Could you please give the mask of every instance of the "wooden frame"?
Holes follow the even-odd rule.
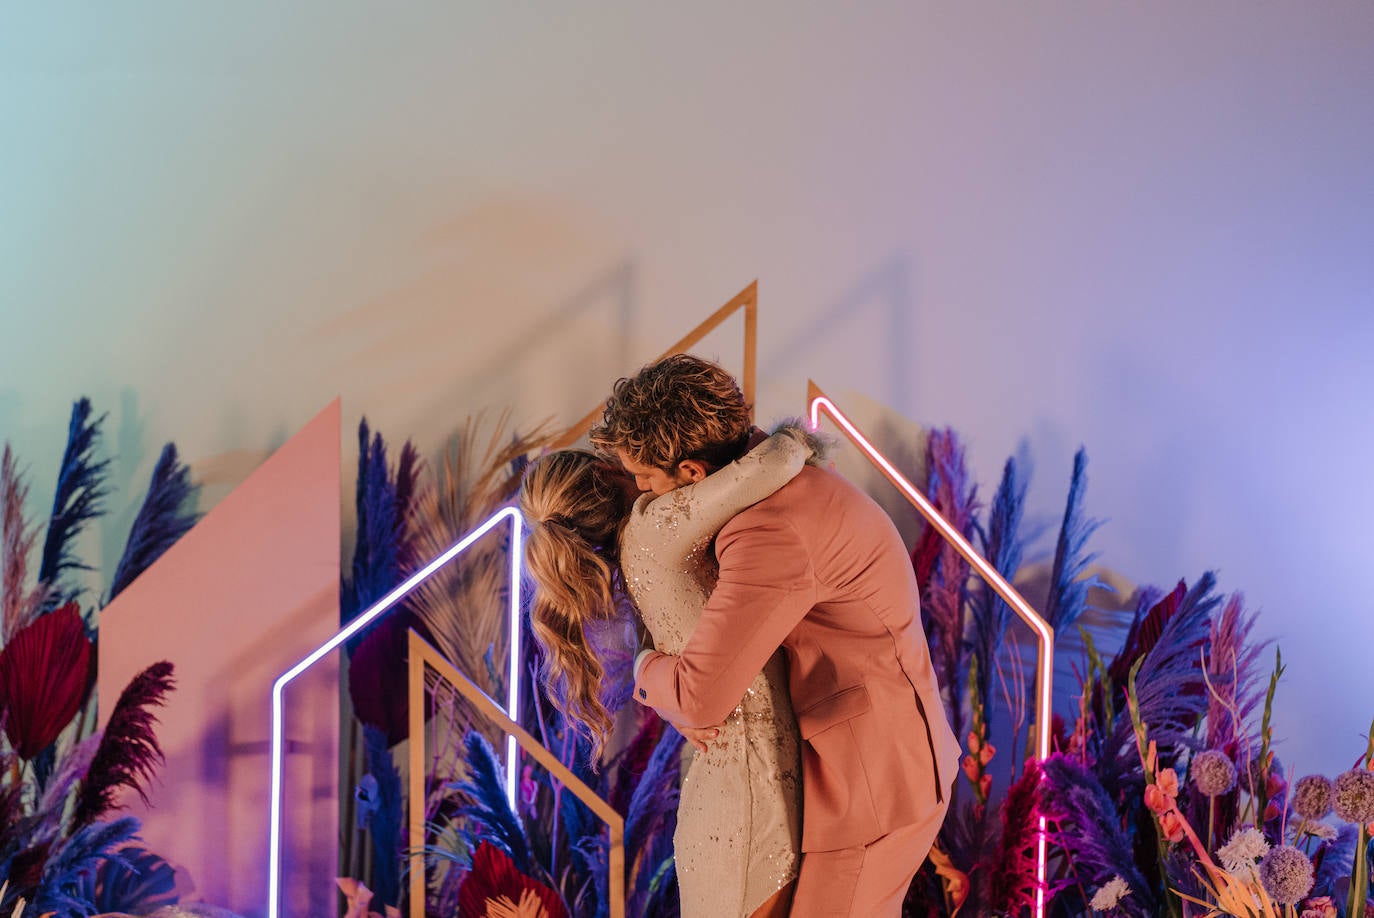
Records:
[[[436,649],[411,630],[408,643],[410,744],[409,751],[409,788],[410,918],[425,918],[424,827],[425,793],[425,676],[428,669],[452,685],[473,704],[480,715],[504,731],[607,824],[610,834],[608,887],[610,895],[609,918],[625,918],[624,820],[614,809],[572,772],[536,739],[521,727],[471,680],[448,663]]]
[[[686,352],[736,312],[744,309],[744,363],[741,386],[744,398],[752,413],[755,399],[757,360],[757,312],[758,308],[757,279],[654,360],[659,360],[672,355]],[[586,434],[600,417],[605,406],[603,402],[570,427],[551,444],[550,449],[561,449],[569,446]]]

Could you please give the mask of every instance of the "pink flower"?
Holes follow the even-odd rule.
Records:
[[[1320,896],[1306,900],[1303,910],[1300,914],[1300,918],[1337,918],[1338,910],[1331,896]]]
[[[1181,842],[1186,836],[1182,817],[1177,810],[1171,810],[1163,815],[1160,820],[1161,829],[1167,841],[1171,843]]]
[[[1176,809],[1172,809],[1160,816],[1160,827],[1166,838],[1171,843],[1176,843],[1183,840],[1186,834],[1183,824],[1183,819]]]
[[[975,732],[971,732],[968,736],[968,747],[970,752],[976,754],[978,753],[982,745],[979,735]]]
[[[979,774],[979,769],[978,764],[972,755],[964,757],[961,763],[962,769],[970,781],[974,781],[978,780]]]
[[[533,768],[527,764],[523,770],[520,785],[521,800],[526,809],[533,809],[538,791],[538,785],[533,776]]]
[[[1160,770],[1156,778],[1156,782],[1147,786],[1144,796],[1144,802],[1151,811],[1158,815],[1162,815],[1176,806],[1176,800],[1179,790],[1179,783],[1177,775],[1172,768]]]
[[[1175,800],[1166,794],[1155,784],[1151,784],[1146,787],[1144,795],[1144,802],[1151,812],[1160,815],[1174,808]]]
[[[986,766],[994,756],[996,751],[994,744],[988,743],[983,745],[979,753],[979,760],[981,765]]]

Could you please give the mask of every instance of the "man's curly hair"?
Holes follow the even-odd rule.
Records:
[[[679,353],[644,367],[634,376],[618,380],[604,410],[602,423],[592,428],[588,437],[594,447],[605,454],[623,450],[633,462],[672,473],[683,460],[696,459],[718,469],[744,453],[752,428],[750,408],[734,378],[720,366],[693,355]]]

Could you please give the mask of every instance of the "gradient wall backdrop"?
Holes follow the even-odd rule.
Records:
[[[1047,519],[1061,512],[1073,449],[1090,449],[1090,512],[1110,520],[1095,542],[1107,564],[1134,582],[1168,583],[1216,567],[1224,589],[1243,589],[1291,666],[1278,700],[1279,753],[1300,772],[1347,767],[1370,720],[1374,610],[1367,579],[1374,487],[1371,483],[1374,314],[1374,7],[1365,2],[1018,4],[474,4],[0,5],[0,429],[31,467],[35,510],[49,501],[71,401],[87,393],[106,411],[120,497],[87,553],[111,569],[161,442],[174,438],[195,465],[208,507],[338,393],[347,430],[364,411],[383,432],[435,452],[469,412],[510,408],[519,423],[583,413],[614,379],[665,346],[756,276],[762,290],[760,414],[800,413],[807,376],[898,430],[915,422],[956,425],[990,494],[1004,457],[1026,439],[1036,462],[1032,508]],[[705,350],[736,360],[734,329]]]

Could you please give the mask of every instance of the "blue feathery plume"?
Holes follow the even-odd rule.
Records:
[[[665,730],[649,760],[648,764],[632,795],[625,830],[626,848],[637,852],[647,845],[653,835],[667,828],[670,834],[674,826],[679,793],[681,750],[685,739],[675,730]]]
[[[1106,586],[1097,576],[1083,577],[1084,570],[1098,557],[1097,553],[1084,553],[1088,539],[1103,524],[1098,520],[1085,518],[1083,507],[1086,488],[1086,450],[1080,447],[1074,457],[1072,477],[1064,516],[1059,535],[1051,575],[1051,587],[1047,601],[1045,618],[1055,633],[1063,633],[1074,625],[1084,610],[1089,589],[1095,586]]]
[[[360,422],[358,471],[355,495],[356,519],[355,550],[351,568],[352,578],[343,596],[343,622],[347,622],[395,585],[397,578],[396,537],[396,492],[387,470],[386,446],[380,434],[371,435],[365,418]]]
[[[468,773],[462,781],[447,786],[467,798],[458,808],[458,814],[466,820],[465,829],[469,848],[474,851],[481,840],[495,845],[508,855],[521,873],[532,876],[539,872],[531,857],[523,823],[507,802],[503,767],[490,744],[480,732],[471,729],[465,737],[465,745]]]
[[[60,918],[74,918],[91,914],[95,904],[79,892],[82,877],[93,873],[104,863],[113,862],[127,866],[129,861],[120,847],[136,838],[141,825],[136,818],[127,816],[108,822],[95,822],[76,831],[51,852],[45,865],[37,894],[33,903],[34,913],[54,912]]]
[[[158,855],[142,847],[123,847],[120,852],[124,862],[104,860],[96,871],[83,877],[77,889],[82,900],[89,899],[98,914],[113,914],[146,915],[164,906],[177,904],[180,898],[175,888],[175,870],[168,862]]]
[[[1234,592],[1227,600],[1211,627],[1210,652],[1207,661],[1208,678],[1218,698],[1209,694],[1209,705],[1206,719],[1208,748],[1220,749],[1232,744],[1238,755],[1249,749],[1250,741],[1245,732],[1247,723],[1263,702],[1265,688],[1259,681],[1262,674],[1262,655],[1272,641],[1253,642],[1250,636],[1258,613],[1244,613],[1242,595]],[[1239,716],[1238,721],[1232,714],[1233,708]]]
[[[984,555],[1007,581],[1011,582],[1020,566],[1025,546],[1020,530],[1029,481],[1029,472],[1022,473],[1016,456],[1007,458],[1001,480],[990,509],[988,528],[982,539]],[[994,669],[993,660],[1001,648],[1012,614],[1009,605],[987,584],[980,581],[979,587],[971,591],[969,601],[972,620],[973,651],[978,661],[978,692],[986,724],[992,722],[991,680]]]
[[[931,635],[931,652],[956,736],[963,735],[963,709],[960,701],[961,687],[966,683],[967,659],[965,639],[966,619],[965,606],[968,596],[969,565],[951,544],[934,532],[934,527],[928,526],[917,549],[919,568],[933,556],[933,564],[921,597],[923,623]],[[928,492],[937,509],[953,527],[967,537],[971,534],[978,508],[976,486],[970,481],[963,447],[953,429],[933,430],[927,442]],[[932,538],[939,543],[932,547]]]
[[[199,515],[189,505],[196,492],[191,482],[189,466],[180,461],[175,444],[169,442],[164,447],[152,475],[147,494],[134,522],[122,556],[117,566],[109,592],[109,600],[113,599],[196,524]]]
[[[74,404],[69,426],[69,437],[59,471],[52,513],[46,534],[38,575],[38,580],[52,588],[44,606],[46,612],[79,597],[81,588],[60,588],[59,581],[67,571],[91,569],[75,557],[73,544],[84,525],[104,512],[103,499],[109,494],[104,481],[108,459],[96,461],[95,452],[101,436],[100,428],[106,415],[91,420],[91,401],[84,397]]]
[[[1344,893],[1348,888],[1354,867],[1359,834],[1357,825],[1346,823],[1338,828],[1336,838],[1322,845],[1315,872],[1315,880],[1312,895]]]
[[[369,773],[377,781],[377,805],[368,818],[368,827],[374,853],[374,894],[382,905],[399,905],[400,886],[402,811],[402,784],[399,772],[389,751],[388,739],[384,731],[370,725],[364,725],[365,744]]]
[[[638,867],[632,879],[628,907],[632,914],[660,914],[665,887],[670,884],[666,870],[673,870],[673,838],[676,827],[676,813],[679,800],[683,738],[676,730],[666,729],[663,733],[648,762],[631,798],[625,833],[627,850],[640,852]]]
[[[394,477],[395,523],[395,540],[397,547],[397,574],[408,574],[420,566],[420,562],[429,560],[417,558],[408,523],[412,512],[421,466],[420,454],[411,441],[407,440],[402,447]]]
[[[1146,883],[1134,860],[1132,838],[1122,826],[1122,820],[1111,797],[1093,772],[1069,756],[1055,752],[1042,763],[1043,777],[1039,790],[1039,810],[1049,821],[1049,841],[1064,851],[1080,881],[1097,888],[1118,874],[1129,884],[1133,893],[1117,904],[1125,915],[1153,916],[1156,904],[1154,888]]]
[[[1136,687],[1141,719],[1147,725],[1150,738],[1157,743],[1162,768],[1174,760],[1178,748],[1197,746],[1192,730],[1207,710],[1208,696],[1201,676],[1200,661],[1207,650],[1211,631],[1211,614],[1221,600],[1214,594],[1215,576],[1209,571],[1200,576],[1192,588],[1183,591],[1184,583],[1152,610],[1146,620],[1160,620],[1158,637],[1145,648],[1136,680]],[[1107,754],[1115,756],[1120,773],[1140,770],[1139,755],[1130,716],[1121,716],[1118,720]],[[1171,606],[1175,610],[1166,616],[1155,613]]]
[[[938,837],[939,847],[946,853],[957,869],[970,874],[991,862],[997,846],[1001,829],[999,809],[980,804],[959,794],[957,787],[955,797]],[[973,914],[982,914],[988,911],[988,901],[991,891],[991,883],[975,882],[969,887],[969,895],[963,907]],[[943,885],[937,881],[933,887],[921,887],[922,900],[944,902]]]
[[[564,842],[573,853],[582,872],[593,878],[600,891],[598,898],[604,900],[604,882],[597,878],[603,870],[608,856],[602,831],[602,822],[575,794],[565,793],[561,795],[559,818]],[[594,771],[590,759],[590,742],[582,732],[573,729],[564,722],[558,732],[571,738],[571,761],[563,763],[580,779],[590,786],[604,791],[605,773],[599,774]]]
[[[664,732],[668,730],[667,724],[650,709],[638,706],[633,713],[637,721],[637,728],[633,739],[615,756],[607,770],[609,779],[598,789],[609,804],[622,814],[628,813],[635,789],[648,770],[650,760],[657,748]]]

